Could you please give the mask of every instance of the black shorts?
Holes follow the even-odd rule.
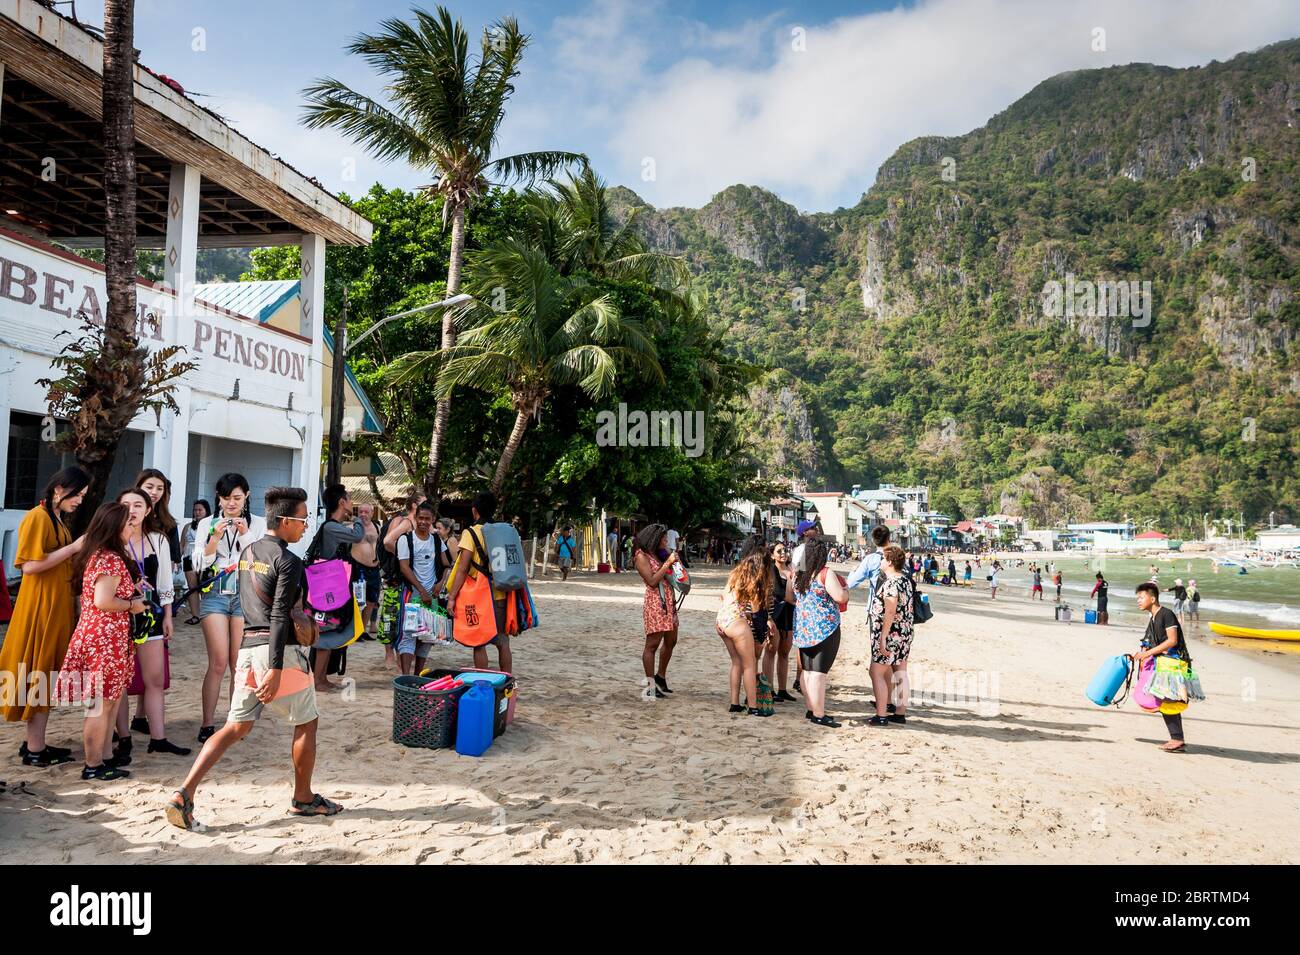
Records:
[[[836,658],[841,640],[841,630],[838,626],[830,637],[813,647],[799,650],[801,664],[804,671],[819,673],[828,673]]]
[[[189,555],[182,559],[182,568],[184,573],[192,573],[193,571],[192,559]]]

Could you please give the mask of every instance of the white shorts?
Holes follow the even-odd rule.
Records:
[[[259,683],[269,667],[269,645],[264,645],[240,649],[235,670],[235,687],[227,720],[231,722],[255,722],[267,708],[290,725],[297,726],[309,723],[318,718],[313,673],[308,664],[307,649],[294,644],[284,648],[283,671],[296,670],[308,676],[308,683],[305,689],[276,698],[264,705],[256,696],[256,687],[247,685],[250,670],[255,683]]]

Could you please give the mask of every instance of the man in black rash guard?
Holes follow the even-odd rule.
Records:
[[[247,736],[267,706],[293,726],[294,792],[289,813],[308,816],[337,814],[343,806],[312,792],[311,782],[316,752],[317,711],[313,676],[308,665],[307,650],[296,642],[291,614],[299,599],[303,575],[303,562],[287,548],[304,537],[309,520],[304,489],[273,486],[265,495],[266,536],[244,549],[239,560],[239,589],[242,607],[246,603],[244,636],[235,670],[235,690],[226,724],[206,742],[183,785],[166,805],[167,818],[174,826],[193,829],[193,797],[198,785],[232,745]]]

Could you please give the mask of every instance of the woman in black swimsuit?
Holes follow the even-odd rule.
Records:
[[[791,702],[796,700],[787,690],[789,656],[793,645],[793,628],[794,606],[785,601],[786,583],[793,571],[790,565],[790,551],[783,542],[777,542],[771,547],[773,584],[773,592],[777,596],[771,618],[777,634],[765,645],[763,667],[764,673],[770,676],[774,669],[777,691],[774,695],[774,702]]]

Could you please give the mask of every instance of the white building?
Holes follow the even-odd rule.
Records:
[[[872,523],[874,514],[866,505],[849,494],[841,492],[807,492],[803,495],[815,509],[824,536],[837,543],[842,543],[856,546],[863,543]]]
[[[1285,524],[1278,527],[1259,530],[1256,535],[1257,544],[1260,549],[1272,552],[1283,552],[1291,550],[1300,550],[1300,528],[1290,524]]]
[[[900,498],[902,502],[902,512],[901,517],[905,519],[916,517],[929,511],[929,491],[928,486],[898,486],[891,484],[881,483],[878,490],[890,492]]]
[[[109,492],[129,484],[142,466],[159,467],[173,482],[173,514],[184,514],[193,498],[211,497],[216,476],[234,469],[249,479],[255,512],[266,487],[279,483],[304,486],[313,502],[318,499],[322,437],[325,249],[327,243],[368,244],[371,224],[306,177],[288,167],[138,63],[135,68],[139,247],[163,249],[165,289],[138,283],[138,334],[149,349],[182,344],[199,367],[182,378],[174,391],[180,413],[138,414],[120,445]],[[106,301],[103,268],[69,250],[103,246],[102,42],[78,24],[31,0],[0,0],[0,137],[7,157],[0,185],[0,418],[9,439],[0,445],[0,531],[4,560],[11,566],[18,525],[52,473],[71,460],[51,449],[45,392],[35,381],[51,375],[50,361],[64,344],[58,333],[80,334],[79,314],[102,322]],[[301,248],[301,306],[297,329],[285,330],[196,299],[194,277],[199,247],[259,247],[289,244]]]

